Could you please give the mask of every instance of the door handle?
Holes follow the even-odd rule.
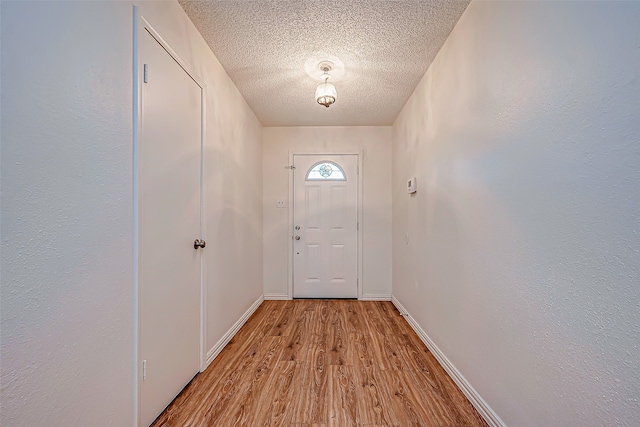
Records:
[[[300,236],[298,235],[297,234],[294,238],[296,239],[294,240],[300,240]]]
[[[205,248],[206,244],[206,241],[204,240],[199,239],[195,239],[194,244],[194,249],[203,248]]]

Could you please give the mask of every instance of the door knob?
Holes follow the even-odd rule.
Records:
[[[295,240],[300,240],[300,236],[298,235],[296,235],[295,238]]]
[[[206,244],[207,243],[203,240],[199,239],[195,239],[194,244],[194,249],[203,248],[205,248]]]
[[[298,225],[296,225],[295,228],[295,230],[300,230],[300,226]]]

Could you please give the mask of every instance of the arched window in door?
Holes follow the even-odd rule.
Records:
[[[331,162],[327,161],[323,161],[315,164],[308,170],[306,176],[305,181],[324,181],[328,180],[335,181],[346,181],[346,176],[342,168],[338,164]]]

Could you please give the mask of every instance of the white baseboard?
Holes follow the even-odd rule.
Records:
[[[391,297],[392,298],[391,294],[363,294],[362,299],[364,301],[391,301]]]
[[[480,414],[491,427],[506,427],[506,425],[466,379],[455,367],[436,345],[422,328],[406,310],[395,296],[391,296],[391,301],[396,307],[412,328],[446,371]]]
[[[204,370],[219,354],[222,350],[245,323],[249,318],[261,304],[264,300],[264,296],[260,296],[242,316],[212,348],[207,352]]]
[[[264,300],[287,300],[292,299],[286,294],[265,294],[264,296]]]

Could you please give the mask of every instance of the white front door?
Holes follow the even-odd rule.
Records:
[[[294,155],[294,221],[293,240],[294,271],[293,298],[358,298],[358,155]]]
[[[142,27],[139,39],[139,56],[141,83],[141,100],[139,162],[139,305],[140,425],[148,426],[198,372],[200,367],[200,266],[202,249],[194,250],[194,240],[200,237],[201,181],[201,87],[196,83],[151,34]],[[145,63],[147,68],[147,83],[142,80]]]

